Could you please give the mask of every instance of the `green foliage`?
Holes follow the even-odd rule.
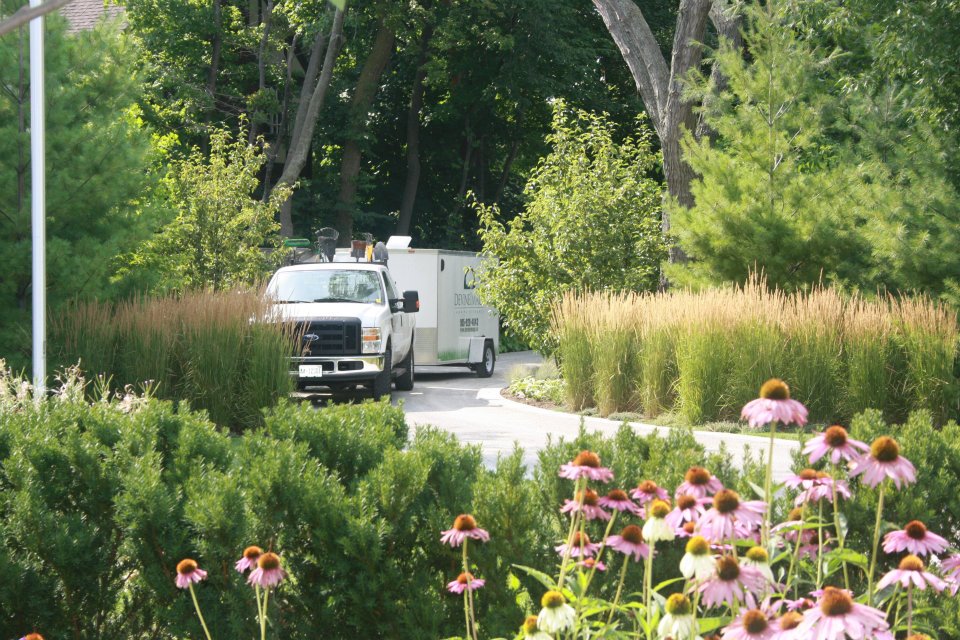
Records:
[[[246,638],[256,634],[253,593],[232,567],[245,545],[256,544],[278,550],[290,577],[271,597],[271,633],[288,639],[445,637],[462,622],[462,602],[445,591],[445,584],[460,572],[460,553],[440,543],[439,536],[460,512],[472,512],[492,536],[490,543],[471,546],[472,571],[488,582],[476,598],[485,636],[511,635],[542,591],[536,582],[514,570],[515,565],[549,566],[557,560],[553,546],[567,534],[557,508],[571,491],[555,470],[582,448],[595,448],[628,488],[649,476],[671,487],[691,464],[707,464],[724,482],[739,482],[726,454],[706,456],[687,430],[669,429],[664,436],[638,436],[625,426],[612,439],[583,431],[574,441],[555,441],[541,451],[532,479],[519,449],[499,459],[494,470],[483,469],[478,447],[460,445],[452,435],[423,426],[408,440],[402,410],[385,403],[316,408],[283,404],[265,414],[265,428],[232,438],[197,412],[156,399],[85,402],[82,383],[73,378],[50,399],[37,403],[28,394],[17,400],[21,380],[4,375],[0,380],[0,566],[9,572],[0,584],[0,636],[15,637],[32,628],[54,637],[174,640],[202,635],[188,596],[173,586],[176,562],[193,557],[210,573],[196,591],[213,637]],[[597,575],[597,585],[608,595],[615,591],[616,575]],[[630,589],[641,586],[633,575]]]
[[[960,385],[955,368],[958,345],[958,322],[952,309],[923,297],[868,300],[843,294],[835,288],[820,288],[788,295],[755,279],[743,287],[709,289],[695,293],[682,291],[643,295],[610,293],[568,294],[555,308],[563,372],[571,401],[583,403],[595,399],[602,415],[634,409],[638,403],[645,415],[654,416],[674,409],[693,425],[716,420],[737,420],[744,404],[756,397],[762,382],[777,376],[789,382],[793,396],[809,407],[811,421],[829,423],[848,418],[869,407],[881,408],[889,420],[902,420],[913,410],[926,409],[940,425],[958,414]]]
[[[280,323],[268,322],[269,306],[256,292],[234,290],[226,292],[198,291],[152,298],[143,297],[116,303],[94,301],[73,305],[51,319],[49,344],[52,359],[64,366],[78,364],[86,374],[115,390],[146,387],[159,398],[185,402],[195,409],[207,411],[214,422],[229,429],[240,430],[262,423],[261,409],[273,405],[292,390],[289,368],[289,356],[294,348],[291,338],[293,327]]]
[[[727,85],[706,103],[702,116],[715,135],[695,140],[689,136],[684,144],[685,159],[700,177],[692,186],[696,204],[691,208],[675,206],[675,223],[680,243],[695,259],[672,275],[679,281],[743,282],[751,271],[761,271],[772,284],[789,290],[816,283],[822,278],[846,280],[858,278],[856,259],[868,249],[856,227],[871,216],[864,199],[864,177],[858,163],[844,158],[841,150],[833,148],[828,134],[839,109],[838,97],[834,96],[822,70],[832,60],[802,40],[784,21],[784,3],[748,6],[745,41],[749,56],[723,41],[714,59]],[[706,94],[715,90],[713,80],[701,82],[696,91]]]
[[[561,405],[566,397],[564,380],[558,378],[546,379],[541,379],[531,376],[521,378],[511,382],[508,389],[514,395],[518,397]]]
[[[496,208],[478,205],[484,250],[491,257],[479,280],[478,291],[484,301],[498,308],[510,330],[541,352],[550,353],[556,348],[556,339],[550,328],[551,305],[564,290],[575,289],[650,290],[656,286],[665,249],[656,213],[660,200],[661,186],[648,176],[656,163],[647,126],[638,120],[634,134],[617,143],[614,127],[607,117],[570,109],[560,100],[554,105],[553,133],[547,138],[552,150],[535,169],[526,187],[530,198],[523,212],[506,225],[498,221]]]
[[[116,257],[130,250],[149,235],[154,218],[148,203],[153,186],[150,136],[135,105],[141,90],[140,52],[129,39],[120,34],[115,24],[68,36],[64,19],[51,15],[45,33],[47,265],[47,298],[52,313],[73,297],[110,296],[109,280],[118,268]],[[26,362],[31,292],[31,230],[28,36],[25,28],[0,39],[0,157],[0,352],[19,366]],[[0,13],[9,15],[23,3],[3,1]]]
[[[183,290],[208,287],[218,290],[260,282],[279,262],[281,251],[265,253],[264,248],[277,249],[279,225],[274,218],[291,191],[287,186],[276,187],[266,203],[253,195],[259,184],[259,175],[266,161],[262,145],[247,144],[243,131],[235,141],[225,129],[211,133],[209,157],[195,148],[186,159],[174,161],[163,183],[166,205],[177,214],[156,236],[145,244],[134,258],[132,270],[141,270],[156,278],[156,287],[165,290]]]

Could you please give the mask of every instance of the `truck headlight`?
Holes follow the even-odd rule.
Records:
[[[380,353],[381,349],[381,332],[379,328],[362,328],[362,353],[366,354],[371,353]]]

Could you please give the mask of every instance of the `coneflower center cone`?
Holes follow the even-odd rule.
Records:
[[[710,475],[708,471],[701,467],[695,466],[689,468],[685,475],[685,481],[690,484],[698,486],[707,484],[710,480]]]
[[[280,568],[281,562],[279,556],[272,552],[268,552],[261,555],[258,559],[257,563],[259,568],[266,571]]]
[[[523,631],[529,635],[533,635],[538,629],[538,621],[537,616],[528,616],[525,620],[523,626]]]
[[[828,427],[824,434],[824,441],[831,447],[836,448],[844,446],[847,442],[848,436],[846,429],[838,425]]]
[[[786,400],[790,399],[790,395],[789,386],[782,380],[774,378],[766,381],[761,387],[759,394],[761,398],[775,400]]]
[[[643,493],[650,495],[657,493],[658,485],[654,482],[650,480],[645,480],[638,485],[638,490]]]
[[[854,602],[848,593],[838,588],[828,586],[824,589],[820,605],[821,610],[824,615],[829,617],[846,615],[852,611]]]
[[[758,634],[763,632],[768,628],[769,624],[766,615],[759,610],[753,609],[745,613],[743,617],[743,625],[747,632],[751,634]]]
[[[747,551],[746,557],[752,561],[756,562],[765,563],[769,563],[769,554],[763,547],[755,546]]]
[[[573,533],[572,542],[573,547],[577,547],[590,545],[591,542],[587,534],[577,531]]]
[[[808,468],[801,471],[798,475],[803,480],[813,480],[817,479],[818,475],[817,471],[813,469]]]
[[[788,521],[802,521],[803,517],[803,508],[799,507],[791,509],[788,515]]]
[[[670,507],[668,503],[662,500],[654,500],[650,507],[650,513],[652,517],[659,518],[664,518],[670,513]]]
[[[686,595],[679,593],[674,593],[668,597],[665,606],[666,612],[673,616],[680,616],[689,615],[692,610],[691,601]]]
[[[681,494],[677,499],[676,503],[678,508],[682,510],[692,509],[696,506],[697,502],[696,498],[686,494]]]
[[[739,564],[735,558],[731,556],[723,556],[717,560],[717,574],[721,581],[728,582],[736,580],[740,574]]]
[[[872,456],[881,462],[894,462],[899,456],[900,447],[897,442],[892,438],[888,436],[881,436],[872,443],[870,451]]]
[[[193,573],[198,567],[197,563],[191,559],[184,559],[179,562],[176,568],[177,572],[182,575],[189,575]]]
[[[635,525],[627,525],[621,532],[621,537],[624,540],[633,544],[639,544],[643,543],[642,529]]]
[[[924,565],[921,559],[915,555],[909,554],[900,561],[898,568],[902,571],[912,571],[919,572],[924,570]]]
[[[796,628],[803,621],[803,615],[796,611],[789,611],[779,618],[779,626],[780,630],[785,631]]]
[[[607,497],[608,499],[616,501],[628,501],[628,496],[623,490],[615,489],[608,492]]]
[[[556,608],[565,604],[565,598],[560,592],[551,590],[542,595],[541,605],[546,608]]]
[[[600,468],[600,457],[596,453],[585,450],[579,453],[573,460],[573,465],[594,468]]]
[[[718,512],[724,514],[731,513],[739,507],[740,503],[740,499],[738,494],[732,490],[722,489],[716,493],[713,499],[713,506]]]
[[[468,514],[461,514],[455,518],[453,528],[458,531],[470,531],[476,528],[477,524],[474,518]]]
[[[245,549],[243,553],[243,557],[248,560],[256,560],[263,553],[261,548],[257,546],[250,546]]]
[[[590,506],[596,506],[599,497],[597,493],[589,488],[584,491],[577,492],[576,497],[576,501],[583,505]]]
[[[686,545],[686,552],[695,555],[705,555],[709,552],[710,548],[709,544],[705,538],[698,535],[690,538]]]
[[[912,539],[917,540],[922,540],[926,536],[927,530],[926,526],[920,521],[915,520],[908,523],[904,528],[905,533]]]
[[[457,578],[457,582],[461,584],[468,584],[476,579],[474,577],[470,572],[464,572],[459,574]]]

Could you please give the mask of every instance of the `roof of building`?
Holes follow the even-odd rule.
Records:
[[[105,0],[74,0],[58,10],[66,18],[69,24],[67,32],[72,33],[93,29],[99,21],[107,17],[112,18],[123,13],[122,7]]]

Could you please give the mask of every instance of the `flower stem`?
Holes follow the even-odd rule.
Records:
[[[806,504],[803,504],[801,512],[800,528],[796,532],[796,538],[794,550],[792,554],[786,577],[784,588],[785,593],[789,590],[794,569],[799,563],[800,549],[802,541],[802,535],[805,531],[804,526],[806,510]],[[797,593],[795,588],[795,598]]]
[[[201,612],[193,587],[193,583],[189,583],[188,586],[198,617],[200,621],[205,634],[207,640],[211,640],[211,636]]]
[[[913,635],[912,632],[913,600],[913,585],[911,582],[907,588],[907,638]]]
[[[649,549],[645,564],[644,583],[645,605],[645,610],[647,637],[652,639],[652,611],[651,607],[652,597],[652,567],[655,548],[655,541],[651,540],[649,544]]]
[[[838,548],[842,553],[844,547],[845,538],[840,523],[838,496],[836,486],[837,481],[836,477],[832,476],[832,486],[833,502],[832,500],[835,531],[837,536]],[[841,562],[844,579],[844,587],[849,591],[849,571],[846,562],[841,553]]]
[[[594,564],[589,574],[583,590],[583,596],[585,596],[588,589],[596,572],[598,563],[600,562],[606,547],[606,542],[619,513],[619,511],[614,510],[609,521],[601,543],[601,546],[596,556]]]
[[[266,640],[267,616],[267,609],[269,594],[269,589],[265,587],[264,591],[263,602],[263,613],[261,619],[261,640]]]
[[[254,584],[255,590],[255,594],[257,607],[258,619],[258,625],[263,616],[262,603],[259,584]]]
[[[577,509],[573,513],[570,527],[566,541],[566,545],[565,552],[561,561],[561,567],[557,587],[562,592],[572,545],[574,533],[577,531],[576,527],[578,523],[578,519],[581,510]],[[574,493],[574,500],[577,501],[577,494],[579,491],[582,479],[578,478],[575,482]]]
[[[468,577],[466,587],[463,593],[464,597],[464,609],[466,632],[466,639],[475,639],[475,631],[472,624],[472,615],[470,597],[470,581]],[[463,572],[469,575],[468,552],[468,538],[464,538],[462,548],[462,558]]]
[[[776,422],[775,420],[770,423],[770,437],[768,451],[768,458],[765,473],[764,498],[767,504],[768,514],[767,518],[764,518],[762,526],[761,543],[764,548],[768,548],[769,536],[769,523],[773,516],[772,485],[772,472],[774,443],[775,439]]]
[[[818,500],[818,521],[817,526],[818,544],[816,582],[817,589],[819,590],[822,585],[822,571],[823,561],[822,557],[823,553],[823,500]]]
[[[875,526],[872,548],[872,553],[868,576],[867,605],[873,606],[873,581],[876,565],[880,533],[880,529],[882,524],[882,515],[884,500],[884,495],[886,484],[885,480],[880,484]]]
[[[630,558],[629,554],[625,554],[621,572],[614,600],[613,600],[608,618],[606,624],[610,625],[614,616],[618,604],[621,596],[628,564]]]

